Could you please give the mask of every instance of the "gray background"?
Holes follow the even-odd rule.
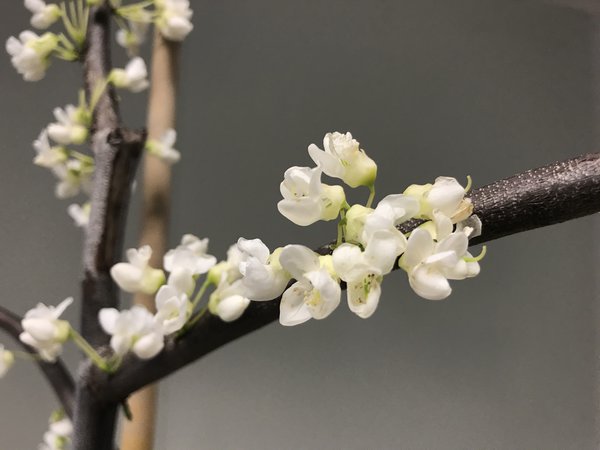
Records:
[[[540,165],[594,149],[594,22],[582,12],[534,2],[477,0],[399,1],[194,1],[196,28],[185,43],[178,125],[183,161],[174,168],[172,245],[186,232],[210,237],[212,250],[219,257],[238,236],[261,237],[271,248],[289,242],[316,245],[331,239],[335,232],[333,223],[300,229],[277,214],[278,185],[287,166],[311,164],[305,148],[331,130],[352,131],[379,165],[379,195],[401,191],[408,183],[429,181],[438,175],[473,176],[476,186]],[[157,449],[597,449],[597,287],[595,283],[598,232],[593,217],[492,242],[478,278],[454,284],[454,294],[444,302],[424,301],[412,293],[402,272],[387,277],[379,309],[369,321],[358,319],[343,305],[331,318],[290,329],[274,324],[224,348],[176,374],[162,384]],[[81,237],[65,213],[68,203],[54,198],[52,176],[31,164],[31,142],[50,119],[52,107],[75,101],[80,68],[56,63],[42,83],[25,84],[3,56],[0,71],[2,119],[0,123],[0,272],[3,304],[22,314],[38,301],[55,304],[69,295],[79,296]],[[0,384],[0,432],[2,449],[33,449],[39,443],[55,401],[38,372],[22,360]],[[28,15],[18,1],[4,6],[0,24],[4,39],[27,27]],[[145,96],[123,95],[129,125],[143,125]],[[131,222],[129,243],[135,244],[136,218]],[[78,354],[68,349],[66,358],[74,368]],[[359,189],[352,198],[363,201],[368,193]],[[67,316],[77,318],[77,306]]]

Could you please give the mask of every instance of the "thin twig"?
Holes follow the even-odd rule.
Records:
[[[46,362],[38,358],[34,358],[37,364],[47,380],[61,404],[65,412],[69,417],[73,418],[73,413],[75,386],[72,376],[62,361],[59,358],[55,363]],[[18,337],[23,331],[21,324],[21,318],[5,308],[0,306],[0,328],[17,341],[25,351],[34,356],[38,355],[37,351],[33,348],[23,343]]]

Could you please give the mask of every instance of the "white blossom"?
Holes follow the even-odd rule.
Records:
[[[75,196],[82,190],[88,193],[90,192],[94,166],[77,159],[70,159],[64,164],[53,167],[52,171],[59,180],[55,189],[55,193],[57,197],[63,199]]]
[[[112,277],[122,290],[132,293],[141,292],[148,294],[154,294],[165,281],[165,276],[163,271],[159,269],[155,269],[149,266],[149,262],[152,254],[152,250],[148,244],[138,249],[129,249],[126,253],[129,263],[118,263],[111,268],[110,272]]]
[[[406,250],[400,259],[400,266],[408,273],[410,285],[419,296],[431,300],[440,300],[450,296],[451,288],[448,280],[459,280],[476,276],[480,270],[479,264],[467,250],[468,246],[468,236],[472,229],[468,227],[461,231],[452,232],[452,224],[449,218],[443,214],[435,212],[436,240],[426,227],[414,229],[409,237]]]
[[[189,295],[192,291],[195,285],[195,276],[206,273],[215,265],[217,261],[215,257],[206,253],[208,248],[208,238],[201,239],[191,234],[187,234],[182,237],[180,245],[166,253],[164,257],[163,262],[165,269],[170,272],[168,284]]]
[[[314,144],[311,144],[308,148],[309,154],[315,163],[322,168],[323,172],[329,176],[342,179],[345,183],[352,187],[365,186],[372,186],[375,180],[377,172],[377,167],[374,161],[366,155],[365,151],[359,148],[359,142],[355,140],[349,132],[345,134],[335,132],[326,134],[323,141],[324,151]]]
[[[337,277],[334,271],[331,256],[319,256],[308,248],[300,245],[287,245],[282,251],[279,259],[283,269],[298,281],[284,292],[280,305],[280,324],[287,326],[298,325],[312,318],[317,319],[324,319],[334,311],[340,303],[341,291]]]
[[[47,4],[42,0],[24,0],[25,7],[32,13],[31,24],[34,27],[40,29],[45,29],[49,27],[61,17],[61,11],[57,4]]]
[[[83,228],[87,227],[89,220],[91,209],[91,202],[87,202],[81,205],[75,204],[70,204],[67,210],[69,215],[74,221],[76,226]]]
[[[244,312],[250,303],[250,299],[245,295],[244,288],[240,279],[237,279],[230,284],[227,271],[221,271],[221,278],[215,290],[209,298],[208,308],[211,314],[216,315],[226,322],[230,322],[238,319]]]
[[[181,41],[192,31],[193,27],[191,20],[193,13],[188,0],[156,0],[155,4],[158,12],[158,16],[156,20],[156,24],[160,32],[166,39],[174,41]]]
[[[334,220],[338,215],[341,207],[345,200],[344,189],[340,186],[330,186],[320,182],[322,170],[318,167],[314,168],[302,167],[292,167],[286,170],[283,181],[280,185],[280,189],[283,199],[277,205],[280,213],[289,220],[300,226],[307,226],[319,220]]]
[[[242,260],[243,255],[236,242],[236,244],[230,246],[227,252],[227,260],[219,262],[219,263],[211,268],[208,273],[207,278],[212,284],[219,285],[225,274],[225,280],[230,284],[243,276],[239,270],[239,266]]]
[[[363,252],[358,246],[344,243],[335,249],[332,256],[334,269],[341,279],[347,282],[347,297],[350,310],[362,318],[368,318],[373,314],[378,304],[381,293],[381,284],[384,276],[391,271],[398,256],[404,251],[406,244],[406,239],[399,239],[397,234],[388,230],[378,230],[372,234]]]
[[[237,245],[242,254],[239,266],[239,270],[243,278],[241,282],[243,287],[245,296],[255,301],[265,301],[274,299],[281,295],[290,279],[290,276],[281,266],[279,259],[282,249],[276,249],[271,255],[267,246],[259,239],[248,240],[240,238]]]
[[[155,299],[157,312],[155,317],[161,325],[165,335],[173,333],[179,330],[183,327],[191,313],[191,309],[192,305],[186,294],[179,291],[171,286],[165,285],[160,288]]]
[[[59,144],[64,145],[74,144],[78,145],[84,143],[88,136],[88,120],[89,116],[83,108],[72,105],[67,105],[64,109],[56,107],[53,112],[57,122],[48,125],[47,131],[50,138]]]
[[[73,432],[73,426],[69,418],[63,417],[62,419],[54,421],[51,418],[49,429],[48,431],[44,433],[44,441],[38,448],[38,450],[66,450],[69,443],[70,443]]]
[[[455,223],[465,219],[471,215],[473,208],[469,199],[465,199],[466,191],[464,187],[454,178],[448,177],[438,177],[433,184],[418,185],[414,184],[408,187],[403,194],[413,197],[419,201],[420,205],[419,216],[425,219],[433,219],[433,212],[437,211],[449,217]]]
[[[173,147],[175,144],[177,135],[175,129],[168,129],[163,135],[160,140],[147,140],[146,147],[149,153],[161,159],[170,165],[179,161],[181,156],[180,152]]]
[[[57,306],[47,306],[41,303],[26,313],[21,323],[24,331],[19,336],[21,341],[37,350],[41,358],[50,362],[54,362],[62,350],[62,344],[69,338],[70,330],[70,326],[68,322],[59,318],[68,306],[73,302],[73,298],[69,297],[63,301]]]
[[[134,57],[138,55],[140,46],[145,42],[149,23],[145,21],[137,21],[128,20],[128,29],[119,29],[116,34],[116,40],[119,45],[127,50],[129,56]]]
[[[414,198],[400,194],[395,194],[387,196],[380,201],[374,211],[365,217],[364,228],[362,234],[361,243],[366,244],[370,239],[374,232],[381,230],[387,230],[398,235],[398,238],[404,240],[404,236],[400,231],[396,229],[396,226],[414,217],[419,212],[419,204]]]
[[[6,350],[3,345],[0,344],[0,378],[4,377],[8,371],[14,363],[14,354],[10,351]]]
[[[113,69],[108,77],[115,87],[127,89],[134,93],[140,92],[149,86],[149,82],[147,78],[147,69],[144,60],[140,57],[135,57],[129,61],[129,62],[124,69]]]
[[[11,63],[26,81],[40,81],[45,75],[46,70],[49,64],[49,55],[58,47],[58,37],[51,33],[46,33],[40,36],[31,31],[24,31],[19,34],[19,39],[11,36],[6,43],[6,50],[11,56]]]
[[[102,327],[107,334],[111,335],[110,345],[117,355],[122,356],[131,351],[142,359],[150,359],[159,353],[164,346],[164,337],[163,330],[160,324],[150,312],[143,306],[136,305],[128,310],[119,311],[113,308],[104,308],[99,311],[99,320]]]
[[[38,138],[34,141],[33,146],[36,152],[36,156],[34,159],[34,164],[46,168],[53,169],[60,165],[64,164],[68,158],[68,155],[66,149],[62,147],[51,146],[48,137],[48,133],[46,129],[43,129]]]

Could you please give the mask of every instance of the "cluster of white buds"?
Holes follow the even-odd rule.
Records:
[[[469,239],[481,233],[481,222],[472,213],[474,208],[466,195],[471,186],[463,187],[454,178],[438,177],[433,184],[411,185],[401,194],[388,195],[372,207],[377,167],[350,133],[327,133],[324,139],[324,151],[312,144],[308,150],[317,167],[292,167],[285,172],[280,188],[283,198],[278,205],[279,212],[296,224],[306,226],[321,220],[330,221],[339,217],[337,242],[329,247],[329,254],[321,255],[302,245],[289,245],[271,251],[260,239],[241,239],[227,251],[227,259],[215,265],[215,258],[206,254],[207,241],[186,234],[180,246],[165,255],[164,268],[170,274],[167,280],[164,270],[151,268],[148,264],[151,252],[149,247],[128,251],[129,263],[119,263],[110,271],[121,288],[129,292],[156,293],[157,315],[145,311],[139,327],[157,336],[151,340],[157,353],[164,344],[158,337],[184,329],[207,311],[227,322],[240,318],[252,301],[268,301],[280,297],[280,324],[296,325],[311,319],[322,319],[330,315],[341,302],[341,282],[346,282],[348,307],[361,318],[369,318],[378,306],[383,278],[395,268],[401,268],[408,274],[409,284],[420,297],[433,300],[445,299],[451,292],[449,281],[473,277],[479,273],[479,261],[485,253],[475,258],[467,251]],[[321,183],[322,173],[342,180],[350,187],[367,186],[371,192],[366,205],[349,205],[342,186]],[[208,286],[214,287],[205,309],[194,311]],[[416,218],[418,226],[411,231],[401,231],[401,225]],[[113,325],[104,327],[114,338],[117,334]],[[199,288],[198,275],[209,273]],[[115,319],[119,313],[115,310],[110,313]],[[118,352],[119,344],[112,347]],[[195,291],[194,301],[189,301]]]
[[[189,0],[155,0],[153,1],[136,3],[129,5],[121,6],[120,1],[113,1],[113,7],[117,15],[124,20],[118,22],[120,28],[116,37],[118,44],[125,48],[130,56],[137,56],[140,46],[145,42],[148,29],[150,24],[154,24],[165,39],[178,42],[183,41],[188,34],[194,29],[191,20],[193,14]]]
[[[93,158],[79,151],[74,150],[72,146],[78,146],[86,143],[91,125],[91,110],[82,91],[80,95],[79,105],[68,105],[63,108],[55,108],[54,113],[56,122],[50,124],[40,132],[39,137],[32,143],[36,153],[34,164],[49,169],[58,181],[55,188],[55,195],[62,199],[71,198],[83,193],[89,195],[95,167]],[[68,209],[69,214],[78,226],[82,227],[86,226],[89,218],[89,201],[82,204],[71,204]]]
[[[10,54],[12,64],[26,81],[38,81],[43,79],[52,57],[70,61],[76,60],[83,49],[89,16],[89,9],[83,0],[67,0],[68,8],[66,3],[59,4],[47,3],[42,0],[24,0],[24,6],[32,13],[31,24],[35,29],[46,30],[61,18],[65,32],[54,33],[48,31],[40,36],[33,32],[28,30],[21,32],[18,38],[10,37],[6,43],[6,50]]]
[[[43,442],[38,446],[38,450],[66,450],[70,447],[73,431],[73,426],[71,420],[67,417],[65,415],[63,411],[55,411],[51,416],[49,420],[49,429],[44,433]]]

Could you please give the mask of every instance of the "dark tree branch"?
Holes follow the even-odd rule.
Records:
[[[543,227],[594,213],[600,211],[600,153],[593,153],[526,172],[491,184],[473,191],[471,195],[475,212],[483,223],[483,234],[470,243],[477,244],[531,229]],[[168,344],[163,352],[153,359],[146,361],[130,358],[102,389],[105,398],[119,401],[140,388],[164,377],[216,349],[277,319],[279,315],[279,298],[269,302],[252,302],[242,317],[233,323],[225,323],[215,316],[206,315],[180,340]],[[325,246],[318,250],[326,252],[329,246]]]
[[[72,376],[59,358],[55,363],[51,363],[36,359],[37,364],[54,391],[65,412],[69,417],[73,418],[73,411],[75,386]],[[0,328],[17,341],[25,351],[37,358],[38,354],[35,349],[23,343],[18,337],[23,331],[21,324],[21,317],[0,306]]]
[[[81,335],[97,349],[108,344],[109,338],[101,329],[98,319],[98,310],[108,307],[118,307],[119,295],[117,288],[110,276],[109,270],[121,258],[127,212],[132,184],[145,140],[145,132],[133,132],[121,128],[117,99],[113,88],[110,84],[103,92],[93,113],[91,142],[95,160],[94,183],[91,198],[91,211],[89,224],[86,231],[83,256],[84,270],[81,321]],[[76,396],[74,446],[75,450],[109,450],[113,448],[117,407],[117,402],[105,402],[94,388],[96,384],[88,361],[78,378]],[[110,27],[111,11],[107,0],[99,6],[91,8],[84,60],[84,72],[85,88],[89,98],[92,92],[103,84],[112,69],[110,59]]]

